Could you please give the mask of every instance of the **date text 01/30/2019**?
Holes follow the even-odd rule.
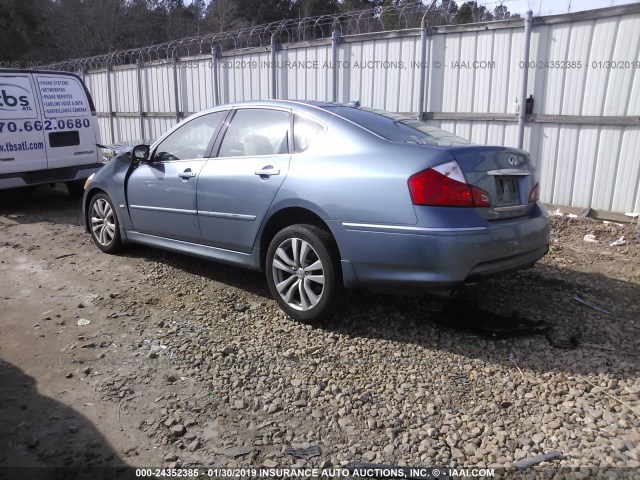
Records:
[[[397,468],[377,466],[377,467],[348,468],[249,468],[181,468],[135,469],[136,477],[207,478],[227,478],[231,479],[248,477],[257,478],[351,478],[417,478],[437,478],[444,474],[449,478],[486,478],[495,476],[494,469],[473,469],[461,468],[457,469],[435,468],[415,468],[407,467]]]

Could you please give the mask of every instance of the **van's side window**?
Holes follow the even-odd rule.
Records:
[[[204,158],[207,153],[210,143],[221,122],[225,117],[228,111],[221,111],[208,114],[187,122],[176,130],[161,142],[156,150],[154,161],[169,161]]]

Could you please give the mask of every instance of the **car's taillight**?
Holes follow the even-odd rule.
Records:
[[[409,178],[408,183],[410,194],[414,205],[435,206],[486,207],[490,206],[489,194],[483,190],[467,184],[463,174],[457,162],[454,161],[439,165],[417,173]]]
[[[528,202],[530,203],[535,202],[539,200],[539,183],[536,183],[530,192]]]

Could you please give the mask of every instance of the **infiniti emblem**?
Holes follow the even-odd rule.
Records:
[[[510,156],[508,159],[508,163],[512,166],[517,166],[519,162],[517,158],[514,156]]]

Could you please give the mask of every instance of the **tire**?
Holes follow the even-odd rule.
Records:
[[[66,182],[66,187],[69,193],[72,197],[77,198],[82,197],[84,193],[84,181],[73,181],[71,182]]]
[[[313,225],[300,224],[286,227],[275,235],[268,248],[265,265],[267,281],[271,293],[281,309],[295,320],[307,322],[323,320],[331,316],[339,304],[344,290],[337,246],[329,233]]]
[[[118,252],[122,247],[118,221],[113,204],[107,194],[99,193],[92,197],[89,204],[89,208],[87,213],[91,236],[93,243],[101,250],[106,253],[112,254]]]

